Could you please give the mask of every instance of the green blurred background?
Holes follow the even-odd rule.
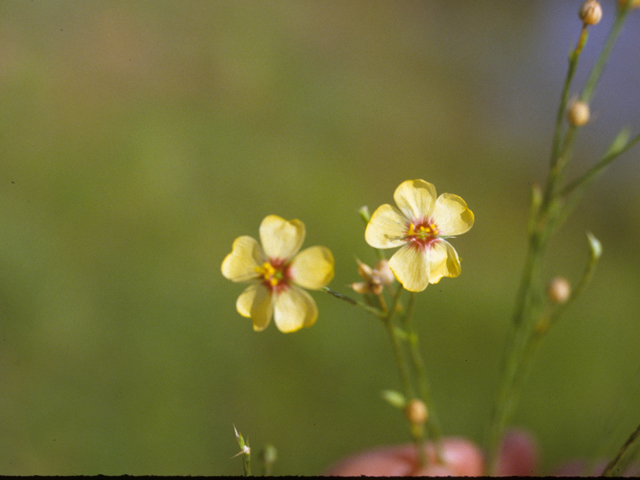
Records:
[[[357,280],[355,257],[373,262],[356,209],[391,202],[393,191],[401,181],[420,177],[464,198],[476,215],[476,226],[454,243],[463,260],[463,274],[430,287],[418,298],[417,315],[436,403],[446,433],[482,441],[498,380],[498,366],[526,246],[524,234],[530,183],[544,180],[556,107],[569,50],[579,35],[578,1],[249,1],[3,1],[0,6],[0,474],[240,474],[233,423],[256,450],[267,441],[279,448],[276,474],[316,474],[350,452],[408,439],[402,416],[379,398],[380,390],[399,387],[386,334],[375,319],[327,295],[314,293],[321,315],[315,327],[285,336],[272,327],[258,335],[235,310],[235,300],[244,287],[223,279],[219,266],[238,235],[257,235],[259,223],[268,213],[302,220],[307,226],[307,245],[328,245],[337,260],[333,288],[347,294],[346,284]],[[605,248],[593,285],[542,345],[515,422],[534,432],[540,442],[543,470],[571,457],[595,457],[607,441],[620,442],[638,422],[639,312],[640,152],[637,148],[618,161],[555,239],[545,272],[578,279],[588,255],[585,230],[593,231]],[[634,12],[593,102],[594,121],[584,129],[572,173],[579,173],[595,160],[623,125],[640,130],[640,12]],[[605,20],[593,30],[576,81],[581,82],[610,25],[615,1],[603,0]]]

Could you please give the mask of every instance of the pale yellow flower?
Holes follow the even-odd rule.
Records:
[[[232,251],[223,261],[221,269],[223,276],[235,282],[248,282],[253,283],[244,290],[237,300],[236,305],[237,311],[243,316],[252,319],[254,331],[262,331],[268,326],[273,315],[277,328],[284,333],[292,332],[313,325],[317,319],[318,311],[314,300],[302,287],[308,289],[320,289],[330,282],[334,274],[334,258],[326,247],[314,246],[299,252],[305,238],[305,225],[299,220],[287,221],[277,215],[268,215],[261,223],[259,233],[262,246],[251,236],[243,236],[236,239],[233,244]]]
[[[459,258],[456,251],[446,239],[466,232],[473,226],[474,216],[463,199],[456,195],[445,193],[437,197],[435,186],[423,180],[409,180],[402,183],[395,191],[394,198],[398,208],[385,204],[379,207],[373,214],[365,232],[365,238],[368,244],[375,248],[384,249],[402,247],[389,259],[389,266],[400,283],[409,291],[418,292],[426,289],[429,283],[437,283],[443,276],[454,277],[459,275],[461,270]]]

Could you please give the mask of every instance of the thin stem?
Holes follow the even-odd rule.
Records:
[[[640,424],[626,441],[623,445],[618,453],[614,459],[613,458],[606,467],[601,476],[605,477],[609,477],[615,474],[620,474],[621,472],[617,470],[620,465],[622,459],[625,454],[629,449],[637,440],[640,436]]]
[[[576,203],[586,191],[587,188],[604,173],[604,170],[616,159],[622,154],[634,146],[640,141],[640,133],[630,140],[621,148],[607,154],[595,165],[580,177],[564,187],[560,195],[563,196],[568,196],[575,192],[580,192],[580,197],[576,198]]]
[[[404,356],[400,339],[397,330],[393,324],[392,320],[395,314],[400,297],[404,289],[401,285],[393,297],[392,305],[383,321],[388,332],[392,345],[395,359],[397,364],[404,395],[407,399],[415,398],[415,391],[412,384],[407,364]],[[412,437],[414,441],[419,463],[423,467],[427,462],[424,445],[424,435],[421,430],[410,429]]]
[[[327,287],[324,287],[319,290],[328,294],[329,294],[354,306],[358,307],[379,318],[385,318],[385,313],[378,309],[368,305],[360,301],[353,299],[338,292],[332,290]]]
[[[244,475],[245,477],[250,476],[252,476],[251,469],[250,454],[248,453],[244,455],[243,456],[243,467]]]
[[[560,150],[562,141],[564,120],[569,97],[570,88],[576,69],[581,52],[587,38],[587,31],[584,25],[576,47],[569,56],[569,66],[562,92],[559,106],[556,118],[556,121],[550,167],[553,169],[560,155]]]
[[[582,101],[589,103],[594,93],[599,80],[607,62],[611,52],[622,30],[625,21],[630,10],[629,5],[619,9],[613,25],[606,42],[587,81],[580,97]]]
[[[395,359],[398,367],[403,392],[407,398],[413,398],[415,395],[413,387],[411,384],[409,373],[403,354],[401,344],[392,321],[399,299],[404,288],[400,287],[396,293],[393,300],[392,307],[383,319],[384,324],[387,329],[391,341]]]
[[[442,434],[441,429],[431,397],[429,383],[423,359],[420,352],[418,336],[410,321],[415,303],[415,293],[412,292],[410,297],[406,315],[405,314],[403,325],[408,334],[408,341],[410,357],[415,375],[417,379],[420,396],[427,406],[428,414],[428,436],[435,442],[437,447]]]

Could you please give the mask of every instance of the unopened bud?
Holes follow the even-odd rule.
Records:
[[[557,304],[562,304],[566,302],[570,298],[571,292],[571,287],[569,281],[562,277],[555,277],[550,283],[548,287],[547,294],[550,301]]]
[[[579,17],[584,25],[595,25],[600,22],[603,13],[602,8],[600,4],[597,0],[586,0],[582,5],[579,11]]]
[[[380,260],[373,269],[356,258],[358,265],[358,274],[366,281],[351,284],[350,287],[359,294],[366,294],[370,293],[376,295],[382,294],[384,286],[392,283],[395,279],[392,272],[388,266],[388,262],[385,260]]]
[[[570,124],[574,126],[582,126],[586,124],[589,120],[590,116],[590,111],[589,106],[587,103],[580,101],[575,101],[570,105],[567,116],[567,119]]]
[[[262,462],[266,464],[273,464],[277,459],[277,449],[271,444],[266,444],[260,452],[259,457]]]
[[[388,265],[388,261],[386,259],[382,259],[377,263],[375,268],[378,273],[381,284],[389,284],[394,283],[395,277]]]
[[[407,404],[405,408],[405,415],[411,424],[416,425],[422,425],[426,422],[428,417],[428,413],[426,405],[421,400],[417,399],[411,399]]]
[[[370,278],[372,275],[372,268],[366,264],[363,263],[357,259],[356,260],[358,264],[358,272],[360,276],[366,279]]]

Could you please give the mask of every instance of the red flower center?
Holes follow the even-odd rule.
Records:
[[[291,280],[291,276],[290,267],[286,260],[280,259],[270,259],[257,268],[256,266],[256,271],[261,278],[261,283],[268,289],[277,294],[289,287],[289,283]]]
[[[412,222],[408,224],[405,239],[413,246],[422,250],[429,248],[436,242],[438,241],[438,226],[430,219],[423,219]]]

